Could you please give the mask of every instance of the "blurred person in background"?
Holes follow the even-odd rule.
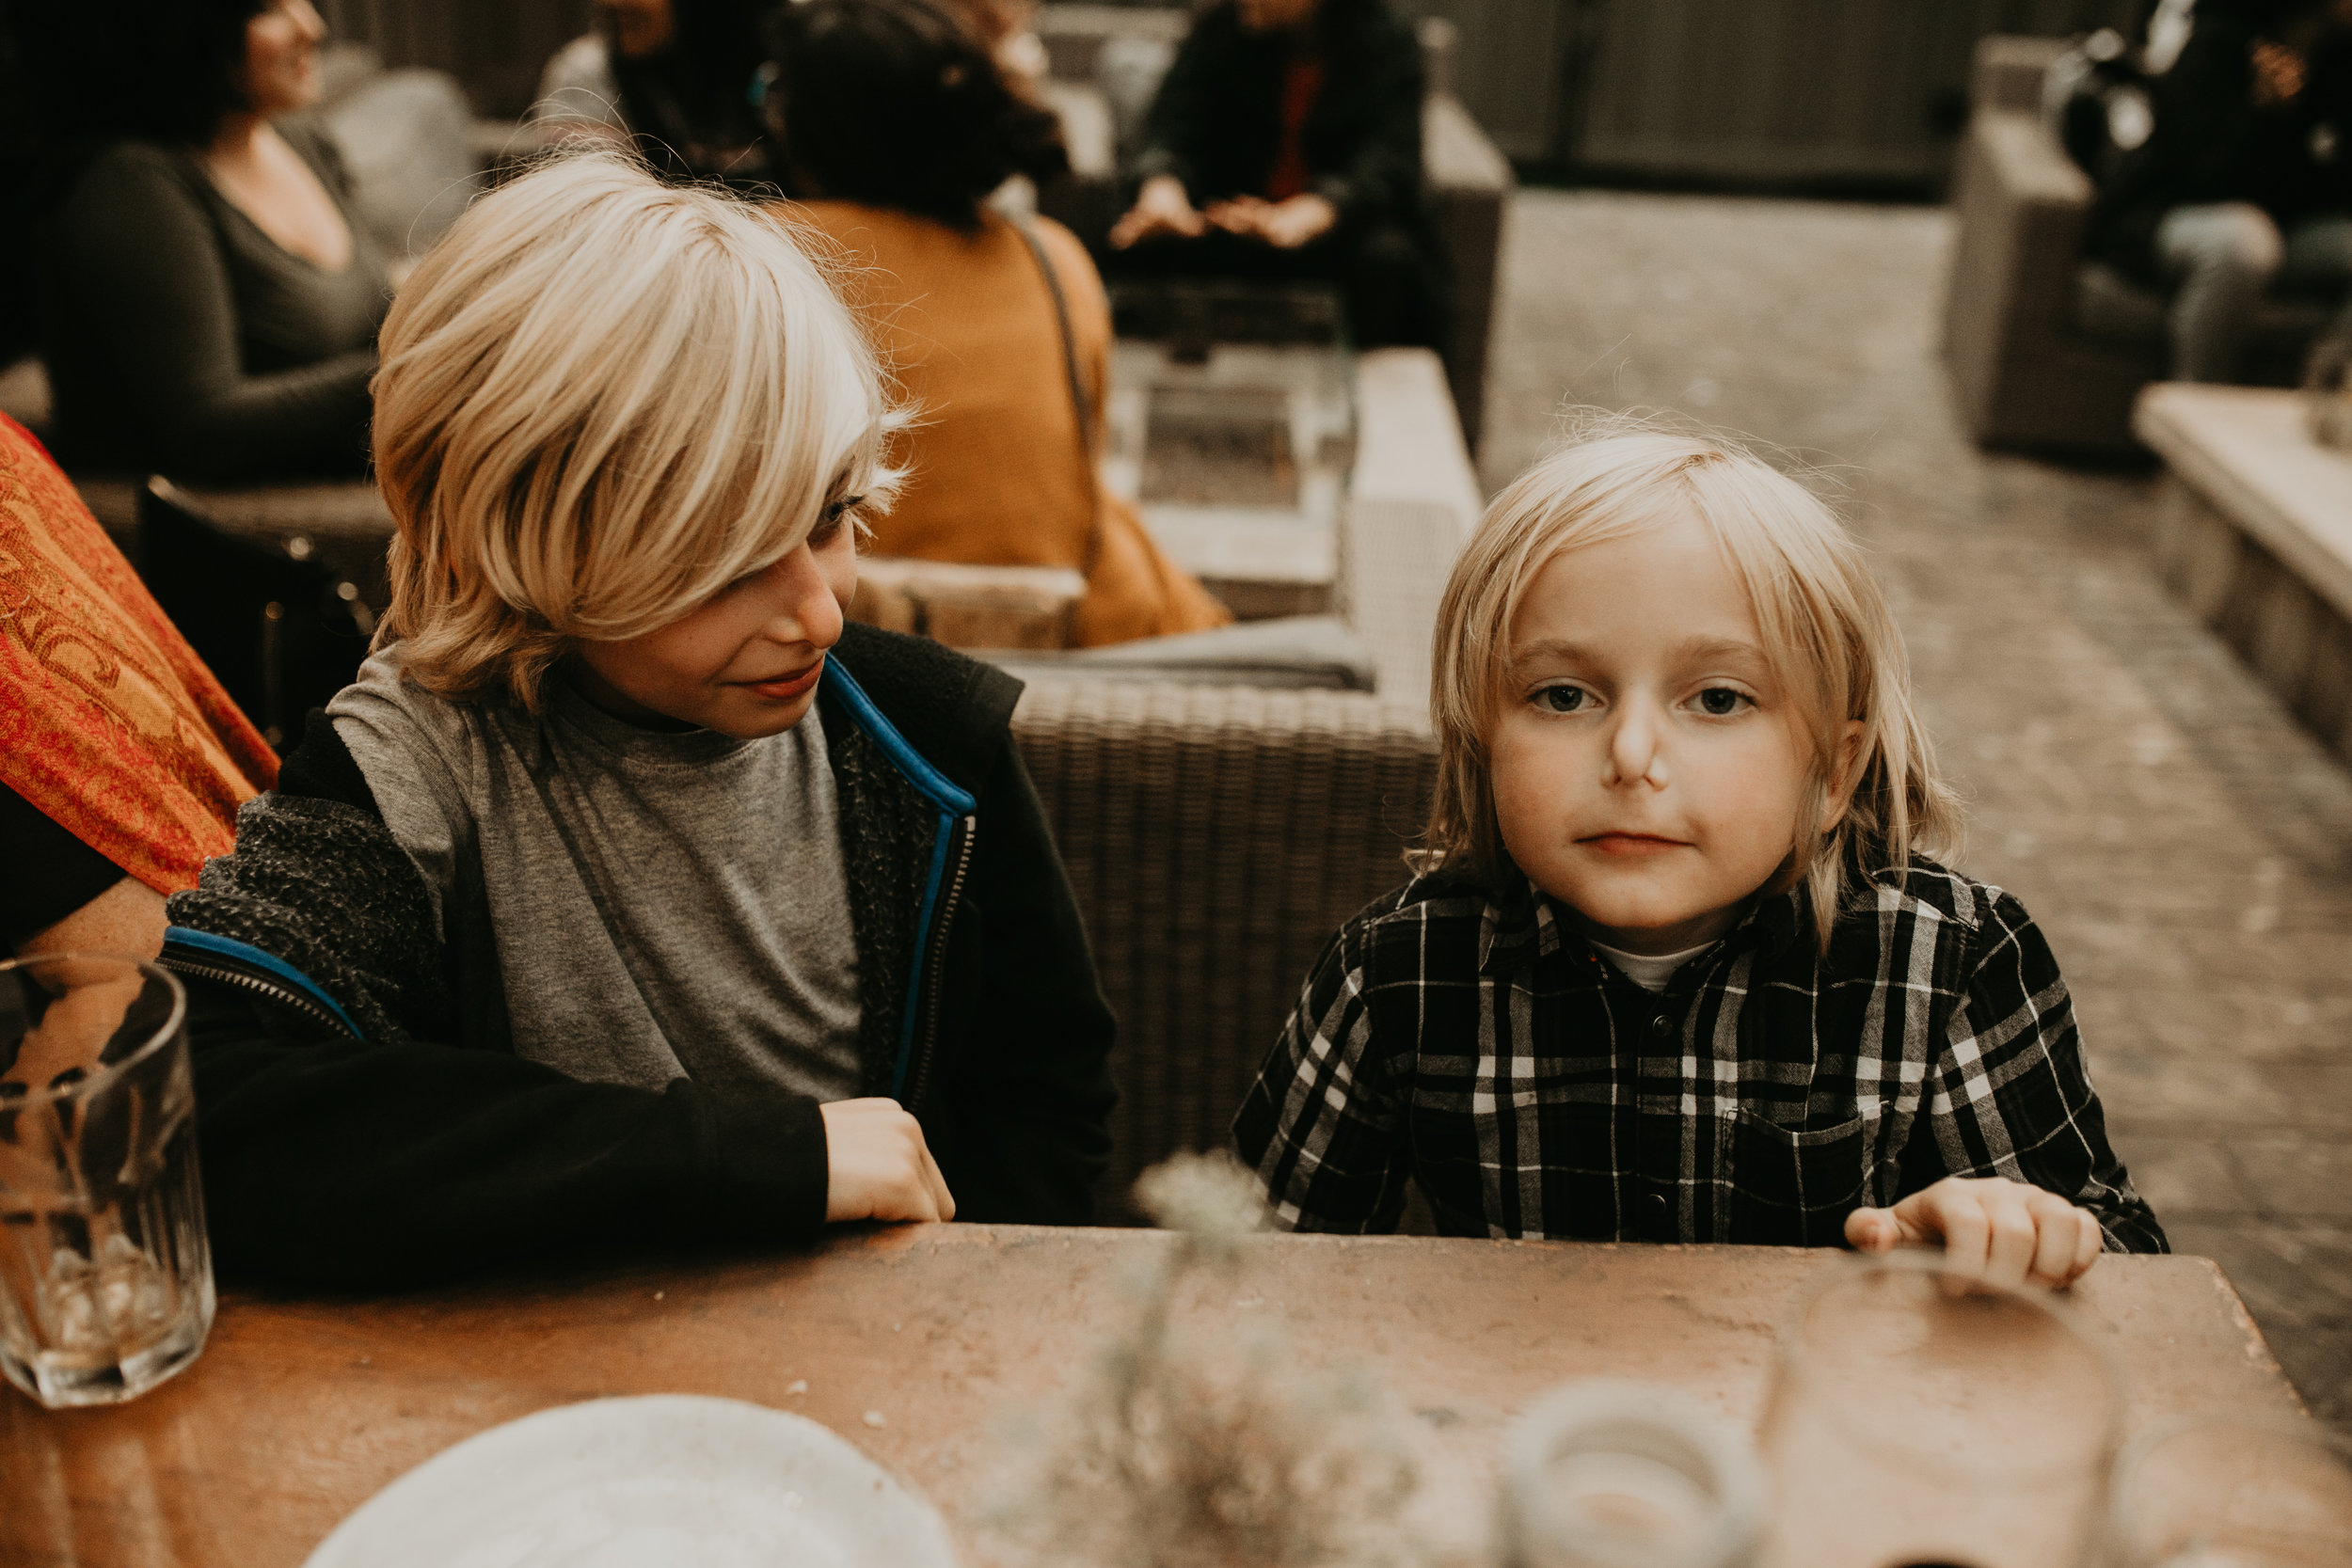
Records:
[[[152,471],[225,483],[363,470],[374,339],[391,293],[386,260],[357,214],[345,168],[326,131],[299,114],[319,97],[317,48],[326,28],[308,0],[129,0],[104,7],[9,0],[7,20],[20,55],[41,153],[38,228],[40,339],[53,385],[58,452],[75,469]]]
[[[1379,0],[1222,0],[1200,14],[1179,50],[1146,117],[1134,174],[1141,182],[1134,205],[1110,231],[1119,271],[1276,279],[1325,278],[1341,285],[1357,341],[1365,344],[1436,342],[1440,293],[1421,192],[1423,67],[1415,32]]]
[[[912,469],[890,511],[870,518],[873,553],[969,563],[1076,567],[1088,578],[1074,634],[1081,646],[1205,629],[1231,618],[1196,580],[1163,556],[1131,506],[1104,487],[1094,459],[1102,445],[1112,324],[1101,279],[1076,237],[1048,219],[1014,220],[983,205],[989,195],[1016,172],[1042,182],[1067,166],[1057,120],[1009,85],[973,28],[922,0],[808,0],[778,14],[777,79],[770,99],[787,186],[805,199],[788,212],[828,236],[847,264],[842,281],[917,416],[898,455]]]
[[[737,184],[757,184],[771,174],[757,103],[765,90],[759,19],[765,8],[754,0],[597,0],[593,30],[558,50],[543,71],[532,119],[628,137],[657,172],[668,180],[715,179]]]
[[[2144,281],[2170,289],[2171,374],[2182,381],[2231,381],[2241,375],[2257,303],[2267,289],[2342,296],[2352,284],[2352,0],[2200,0],[2187,39],[2170,67],[2149,84],[2153,127],[2144,142],[2123,156],[2100,192],[2091,221],[2090,253]]]
[[[1040,97],[1040,87],[1050,72],[1050,57],[1034,26],[1040,0],[946,0],[946,8],[959,17],[997,64],[1008,84],[1025,96]]]
[[[0,415],[0,958],[37,952],[105,951],[152,960],[164,942],[166,895],[195,887],[205,858],[230,852],[237,807],[276,780],[277,759],[167,618],[41,446],[22,426]]]

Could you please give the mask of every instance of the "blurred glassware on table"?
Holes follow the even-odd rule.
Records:
[[[2352,451],[2352,330],[2338,330],[2322,337],[2313,346],[2306,362],[2303,385],[2308,426],[2312,437],[2321,446],[2340,451]]]
[[[2113,1568],[2335,1568],[2352,1560],[2352,1458],[2344,1442],[2311,1420],[2289,1422],[2255,1415],[2223,1413],[2185,1418],[2155,1427],[2129,1444],[2117,1464],[2112,1500]]]
[[[1994,1286],[1947,1267],[1938,1254],[1900,1251],[1877,1259],[1840,1259],[1786,1334],[1760,1437],[1778,1508],[1764,1562],[1775,1568],[1909,1568],[1934,1563],[1977,1568],[2082,1568],[2096,1549],[2122,1406],[2120,1378],[2106,1352],[2074,1325],[2066,1307],[2048,1293]]]
[[[1752,1450],[1740,1435],[1677,1391],[1632,1382],[1592,1379],[1548,1393],[1518,1418],[1505,1440],[1501,1527],[1503,1568],[1750,1568],[1767,1515],[1764,1478]]]
[[[50,955],[0,963],[0,1372],[49,1408],[121,1402],[146,1392],[191,1363],[201,1348],[214,1317],[215,1291],[195,1150],[194,1093],[182,987],[161,968],[104,955]]]

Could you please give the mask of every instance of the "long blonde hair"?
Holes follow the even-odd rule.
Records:
[[[664,186],[627,156],[596,152],[556,159],[479,200],[418,264],[383,325],[373,434],[378,483],[399,526],[390,559],[392,596],[377,642],[403,641],[405,672],[428,689],[453,698],[497,687],[534,707],[548,669],[577,641],[634,637],[679,618],[729,583],[788,554],[844,490],[882,504],[897,476],[884,466],[883,445],[894,420],[880,370],[863,335],[780,217],[718,190]]]
[[[1503,697],[1512,629],[1522,600],[1543,567],[1559,554],[1685,518],[1701,521],[1724,551],[1755,615],[1775,679],[1792,697],[1811,744],[1811,780],[1797,843],[1822,946],[1848,894],[1849,868],[1866,855],[1901,868],[1915,855],[1956,851],[1963,824],[1956,796],[1937,778],[1931,741],[1914,708],[1902,640],[1858,546],[1819,498],[1735,442],[1624,422],[1557,449],[1522,475],[1493,502],[1452,570],[1435,630],[1431,710],[1439,743],[1438,777],[1416,869],[1458,868],[1498,883],[1510,863],[1496,819],[1487,740]],[[1851,803],[1828,832],[1820,831],[1848,721],[1862,725]]]

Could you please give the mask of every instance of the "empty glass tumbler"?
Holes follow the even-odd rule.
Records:
[[[2114,1568],[2338,1568],[2352,1561],[2352,1470],[2344,1443],[2306,1418],[2226,1414],[2182,1418],[2157,1427],[2135,1440],[2118,1463],[2113,1499]]]
[[[1778,1504],[1766,1568],[1884,1568],[1930,1564],[1979,1568],[2082,1568],[2097,1553],[2122,1409],[2120,1377],[2104,1350],[2074,1326],[2065,1305],[2045,1291],[1994,1287],[1947,1268],[1937,1254],[1908,1252],[1838,1262],[1783,1340],[1781,1362],[1761,1437]]]
[[[200,1351],[215,1313],[215,1291],[198,1175],[194,1094],[182,990],[162,969],[114,957],[61,955],[0,963],[0,1373],[49,1407],[111,1403],[136,1397],[185,1367]]]
[[[1767,1510],[1764,1480],[1746,1438],[1675,1390],[1629,1382],[1597,1380],[1568,1385],[1543,1397],[1516,1422],[1504,1442],[1501,1533],[1504,1568],[1752,1568]]]

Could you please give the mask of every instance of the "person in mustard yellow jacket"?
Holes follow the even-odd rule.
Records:
[[[1104,489],[1097,470],[1108,379],[1111,317],[1100,277],[1077,238],[1048,219],[1011,220],[983,203],[1013,173],[1044,179],[1067,166],[1055,119],[1007,84],[981,43],[948,13],[916,0],[811,0],[783,12],[771,105],[788,186],[802,198],[782,211],[832,242],[842,290],[864,316],[915,417],[897,454],[911,469],[891,511],[870,518],[874,553],[972,563],[1077,567],[1089,582],[1076,617],[1075,641],[1086,646],[1205,629],[1232,619],[1223,607],[1157,547],[1131,505]]]

